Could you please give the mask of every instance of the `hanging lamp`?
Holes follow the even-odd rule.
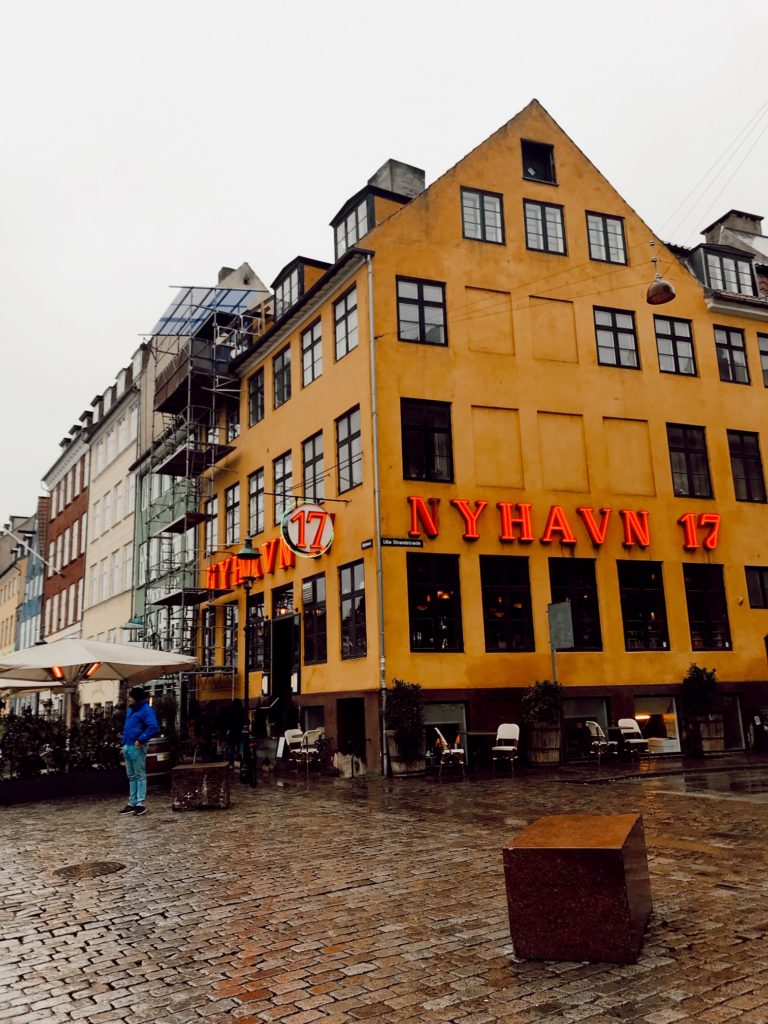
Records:
[[[672,284],[662,277],[658,270],[658,256],[655,252],[651,260],[654,266],[655,276],[653,281],[648,288],[646,298],[647,303],[653,305],[660,305],[671,301],[676,298],[676,293]],[[656,242],[652,241],[649,244],[654,247]]]

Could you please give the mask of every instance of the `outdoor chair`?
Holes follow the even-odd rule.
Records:
[[[293,760],[297,759],[298,752],[301,746],[302,739],[304,734],[303,730],[296,728],[286,730],[284,734],[285,744],[285,754],[289,760]]]
[[[618,720],[618,726],[623,735],[625,747],[632,757],[637,756],[648,751],[648,740],[643,737],[639,726],[636,720],[631,718],[627,718]]]
[[[520,729],[518,725],[511,723],[503,723],[498,727],[494,746],[491,749],[492,770],[495,771],[497,760],[505,760],[509,762],[510,768],[514,768],[519,754],[518,746],[520,733]]]
[[[324,728],[315,728],[304,732],[301,736],[300,742],[292,756],[300,765],[308,769],[312,764],[319,765],[320,761],[320,752],[318,744],[325,734]]]
[[[464,749],[458,745],[458,737],[457,743],[452,749],[439,728],[434,727],[437,734],[440,748],[440,761],[439,765],[438,778],[441,779],[443,766],[461,767],[462,777],[465,776],[466,757]]]
[[[599,723],[589,720],[584,723],[590,736],[591,747],[590,752],[596,756],[599,764],[602,757],[606,755],[618,755],[618,741],[608,739]]]

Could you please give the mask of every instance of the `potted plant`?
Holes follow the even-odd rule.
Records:
[[[526,725],[527,749],[527,758],[531,765],[555,765],[560,764],[561,734],[562,690],[560,683],[547,680],[535,682],[533,686],[525,689],[521,701],[523,720]]]
[[[715,670],[710,670],[692,663],[682,681],[682,691],[687,733],[687,745],[690,753],[700,755],[722,754],[724,750],[724,722],[720,707],[718,682]]]
[[[393,776],[403,776],[423,774],[426,769],[423,702],[421,685],[394,678],[392,687],[387,691],[385,714],[386,731],[390,765]]]

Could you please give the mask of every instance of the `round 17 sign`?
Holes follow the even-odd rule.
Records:
[[[319,504],[305,503],[285,512],[281,522],[281,535],[286,544],[295,554],[305,557],[317,557],[329,550],[334,538],[333,516]]]

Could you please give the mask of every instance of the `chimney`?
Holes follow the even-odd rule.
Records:
[[[425,190],[425,172],[421,169],[390,158],[377,171],[369,180],[368,184],[382,188],[394,193],[411,198]]]
[[[702,231],[706,242],[712,244],[718,244],[722,232],[730,230],[763,237],[762,224],[762,216],[736,210],[731,210]]]

